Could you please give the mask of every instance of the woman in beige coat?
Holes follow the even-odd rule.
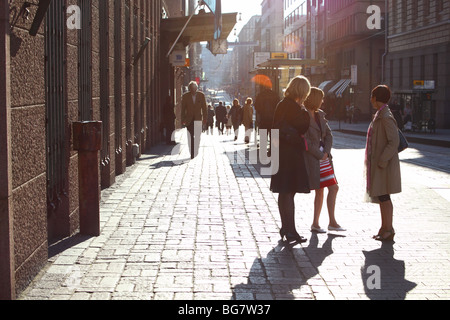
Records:
[[[311,190],[315,190],[314,211],[314,217],[311,231],[321,233],[327,232],[319,226],[319,220],[324,198],[324,189],[328,187],[327,205],[329,216],[329,224],[328,229],[331,231],[346,231],[337,222],[335,218],[335,204],[337,195],[339,188],[333,169],[331,153],[333,138],[328,122],[325,117],[326,114],[319,108],[323,105],[324,92],[320,89],[312,87],[309,97],[305,102],[305,106],[310,116],[310,126],[305,136],[308,146],[308,150],[305,154],[310,186]]]
[[[377,111],[371,124],[367,135],[366,158],[367,188],[367,193],[372,203],[379,203],[381,214],[381,227],[374,239],[381,241],[393,241],[395,234],[393,226],[393,206],[390,195],[402,192],[400,166],[398,153],[399,139],[397,124],[395,119],[388,106],[391,96],[391,92],[388,86],[380,85],[375,88],[372,92],[371,101],[372,105]]]

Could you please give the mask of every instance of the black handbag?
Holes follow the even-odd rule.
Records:
[[[409,144],[406,138],[403,134],[401,130],[399,129],[398,128],[399,138],[400,142],[399,143],[398,151],[399,153],[403,151],[409,147]]]
[[[297,129],[290,124],[285,118],[285,115],[284,115],[279,127],[281,128],[279,130],[280,140],[283,140],[288,144],[292,146],[298,147],[305,151],[309,150],[308,149],[307,143],[305,137],[299,134]],[[309,114],[308,117],[309,119]]]
[[[303,150],[307,150],[307,146],[305,138],[298,133],[297,129],[290,125],[285,121],[283,121],[283,122],[280,129],[279,130],[280,140],[283,140],[290,145],[299,147]]]

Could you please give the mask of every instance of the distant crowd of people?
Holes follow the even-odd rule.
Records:
[[[306,193],[315,192],[313,221],[311,227],[312,232],[323,233],[328,232],[320,226],[319,221],[324,199],[324,190],[328,188],[327,205],[329,220],[328,231],[347,231],[338,224],[335,215],[335,207],[339,186],[335,174],[332,154],[333,136],[325,112],[321,109],[324,99],[324,93],[321,89],[313,87],[305,76],[296,76],[288,85],[281,101],[276,93],[268,86],[263,88],[254,101],[254,107],[252,98],[247,98],[243,107],[239,104],[239,99],[234,100],[232,106],[224,106],[221,101],[216,108],[206,103],[205,95],[199,91],[197,83],[193,82],[189,84],[189,91],[183,95],[181,102],[181,122],[188,132],[191,158],[197,156],[201,132],[212,134],[216,126],[220,135],[234,133],[234,141],[238,140],[239,128],[242,124],[245,128],[244,142],[249,143],[252,129],[268,129],[269,137],[268,153],[270,157],[272,140],[270,133],[274,130],[278,130],[279,136],[277,143],[279,155],[279,166],[272,176],[270,187],[271,191],[278,194],[278,203],[281,222],[280,235],[283,241],[301,243],[307,240],[298,234],[295,223],[295,205],[294,198],[297,193]],[[398,151],[399,137],[397,123],[393,114],[388,105],[391,98],[391,91],[387,86],[381,85],[373,89],[371,96],[371,103],[376,112],[368,131],[365,158],[366,180],[366,192],[368,201],[379,204],[381,215],[381,227],[373,239],[381,241],[393,240],[395,233],[393,226],[393,206],[390,195],[401,192],[401,181]],[[173,106],[168,105],[168,120],[174,123]],[[196,131],[195,122],[202,126]]]
[[[218,129],[219,135],[224,135],[222,134],[230,135],[233,128],[235,136],[235,141],[238,139],[239,127],[244,124],[246,134],[245,137],[245,142],[249,143],[250,139],[250,135],[249,131],[254,127],[253,120],[254,111],[253,104],[253,100],[249,97],[242,108],[238,99],[234,99],[232,106],[224,106],[221,101],[214,111],[213,105],[208,105],[208,116],[206,124],[203,131],[209,134],[213,134],[214,130],[214,124]]]

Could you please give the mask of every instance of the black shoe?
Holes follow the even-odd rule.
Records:
[[[286,231],[282,228],[280,230],[281,241],[284,241],[286,235]]]
[[[285,235],[286,239],[286,242],[291,243],[295,243],[293,242],[299,243],[303,243],[307,242],[307,239],[301,236],[296,232],[294,233],[288,233]]]

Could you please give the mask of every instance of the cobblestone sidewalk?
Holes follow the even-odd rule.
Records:
[[[101,236],[93,238],[78,235],[51,246],[48,265],[22,295],[21,299],[86,299],[207,300],[343,299],[450,299],[450,222],[449,201],[440,191],[450,189],[449,174],[402,163],[404,192],[393,198],[397,242],[383,245],[370,238],[379,228],[379,208],[363,202],[363,140],[349,147],[345,142],[345,135],[337,135],[334,159],[340,186],[337,205],[337,219],[349,231],[337,234],[312,234],[309,230],[312,221],[313,195],[296,195],[297,229],[310,240],[305,244],[286,247],[279,239],[279,216],[276,196],[269,191],[270,180],[260,175],[260,167],[249,164],[244,142],[233,142],[231,136],[203,136],[199,156],[191,161],[184,143],[180,155],[171,155],[173,147],[158,146],[145,155],[122,176],[118,177],[115,185],[102,193],[101,216]],[[322,227],[326,227],[328,222],[325,204],[321,219]]]

